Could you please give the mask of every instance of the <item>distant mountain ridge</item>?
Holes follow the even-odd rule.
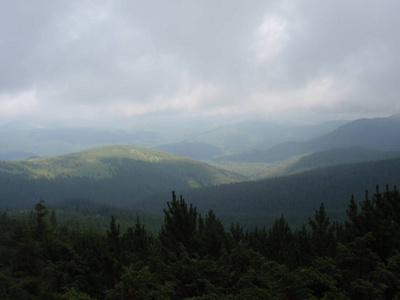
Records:
[[[400,150],[400,119],[392,118],[377,118],[373,119],[360,119],[346,124],[331,132],[305,142],[294,141],[286,142],[266,150],[254,150],[229,156],[220,157],[216,159],[222,161],[261,162],[272,162],[281,161],[295,155],[311,153],[336,148],[347,148],[356,147],[375,150],[394,151]]]
[[[84,127],[78,128],[46,128],[39,125],[22,122],[13,122],[0,126],[0,140],[8,142],[0,144],[0,160],[8,160],[28,158],[36,156],[43,157],[65,154],[84,150],[105,145],[123,144],[128,145],[139,145],[146,146],[160,143],[163,139],[157,132],[140,130],[132,132],[122,130]]]
[[[209,160],[216,156],[248,150],[254,148],[266,149],[287,140],[305,140],[330,131],[346,121],[327,122],[316,126],[312,125],[295,125],[279,124],[263,121],[249,121],[226,125],[211,129],[203,126],[196,128],[192,126],[188,128],[169,128],[169,126],[158,128],[153,126],[147,127],[139,127],[134,130],[126,130],[107,128],[79,127],[73,128],[49,127],[22,121],[15,121],[0,126],[0,139],[8,142],[0,144],[0,160],[9,160],[33,157],[44,157],[76,152],[105,145],[138,145],[167,151],[177,155],[190,157],[203,160]]]
[[[252,149],[267,149],[287,141],[302,141],[319,136],[335,129],[349,121],[333,121],[315,125],[301,125],[279,124],[261,121],[248,121],[219,127],[200,134],[196,137],[179,142],[160,145],[153,148],[170,152],[174,154],[190,157],[201,160],[212,160],[220,156]]]
[[[342,126],[332,132],[314,139],[308,143],[313,149],[324,150],[335,147],[360,147],[377,150],[384,150],[388,151],[393,150],[400,150],[400,120],[389,118],[377,118],[373,119],[360,119]]]

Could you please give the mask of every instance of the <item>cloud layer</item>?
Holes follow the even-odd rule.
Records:
[[[50,1],[30,2],[16,0],[3,2],[0,14],[0,121],[22,118],[37,120],[78,120],[115,122],[119,120],[149,115],[178,114],[188,116],[255,113],[272,118],[287,113],[302,115],[322,115],[326,118],[379,115],[387,115],[399,111],[400,80],[400,35],[396,32],[400,25],[400,2],[394,0],[381,2],[365,1],[254,1],[250,2],[221,0],[217,2],[208,0],[138,1]]]

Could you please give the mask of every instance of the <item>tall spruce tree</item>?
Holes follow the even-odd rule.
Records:
[[[205,217],[204,223],[201,227],[200,234],[200,239],[201,243],[200,248],[203,255],[207,255],[212,258],[217,258],[220,256],[221,250],[226,244],[227,239],[224,227],[220,220],[216,216],[214,212],[211,209]]]
[[[179,201],[176,197],[175,190],[172,193],[172,201],[167,203],[168,209],[164,209],[164,222],[160,233],[159,238],[163,246],[170,250],[175,251],[179,250],[179,244],[183,245],[190,254],[198,250],[197,228],[198,214],[196,208],[192,204],[188,207],[181,194]]]
[[[335,250],[336,240],[333,233],[334,227],[330,225],[330,220],[326,213],[324,204],[321,203],[319,210],[315,212],[314,219],[309,218],[309,224],[311,228],[311,236],[314,250],[316,255],[318,256],[333,255]]]

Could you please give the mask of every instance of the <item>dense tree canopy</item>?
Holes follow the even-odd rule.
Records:
[[[377,188],[371,198],[368,194],[359,204],[352,197],[347,210],[348,218],[344,224],[331,222],[323,204],[315,212],[301,229],[292,230],[283,215],[274,222],[271,228],[256,228],[244,231],[239,223],[232,224],[227,231],[212,210],[202,217],[193,205],[188,205],[181,195],[178,199],[174,193],[164,212],[164,223],[158,236],[150,235],[138,218],[135,225],[122,232],[117,219],[111,215],[109,227],[105,233],[80,227],[70,228],[58,225],[42,200],[37,203],[30,218],[16,219],[5,212],[0,214],[0,299],[232,299],[397,299],[400,295],[400,196],[396,187],[392,191],[387,187],[383,193]]]

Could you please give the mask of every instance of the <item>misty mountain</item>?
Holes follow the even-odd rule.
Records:
[[[157,144],[164,140],[159,133],[151,131],[136,131],[132,132],[123,130],[96,128],[46,128],[39,125],[22,122],[13,122],[0,126],[0,140],[6,141],[0,144],[0,160],[9,160],[26,158],[38,156],[50,156],[70,153],[104,145],[124,144],[129,145],[139,145],[144,146]]]
[[[2,153],[0,155],[0,160],[15,160],[29,158],[33,158],[38,156],[34,153],[30,152],[24,152],[14,151],[16,152],[12,152]]]
[[[398,119],[400,119],[400,113],[399,113],[397,114],[396,114],[389,116],[389,118]]]
[[[346,121],[333,121],[324,123],[317,125],[306,125],[278,124],[260,121],[247,121],[219,127],[197,135],[196,137],[175,143],[160,145],[154,148],[170,152],[176,155],[180,155],[190,157],[201,160],[210,160],[223,155],[255,149],[267,149],[287,141],[304,141],[321,135],[329,132],[348,122]]]
[[[340,127],[332,132],[312,140],[308,143],[310,148],[314,150],[324,150],[336,147],[346,148],[349,147],[360,147],[377,150],[384,150],[388,151],[395,150],[400,150],[400,120],[392,118],[377,118],[373,119],[360,119]]]
[[[125,130],[106,128],[81,127],[73,128],[61,128],[47,127],[37,124],[20,121],[15,121],[0,126],[0,139],[7,142],[0,144],[0,160],[7,160],[20,159],[38,156],[39,157],[51,156],[70,153],[105,145],[136,145],[148,147],[152,147],[178,155],[203,160],[210,160],[214,157],[256,148],[265,149],[286,140],[302,140],[326,133],[345,121],[330,122],[315,126],[300,126],[276,124],[265,122],[245,122],[208,129],[202,124],[190,126],[186,129],[159,127],[150,125],[141,127],[135,130]],[[183,136],[191,137],[183,140]]]
[[[286,142],[266,150],[255,150],[228,156],[217,158],[217,160],[222,161],[259,162],[271,162],[282,161],[292,156],[311,153],[336,148],[346,148],[357,147],[375,150],[386,151],[395,151],[400,150],[400,119],[392,118],[376,118],[374,119],[360,119],[346,124],[328,133],[307,141],[296,141]]]

